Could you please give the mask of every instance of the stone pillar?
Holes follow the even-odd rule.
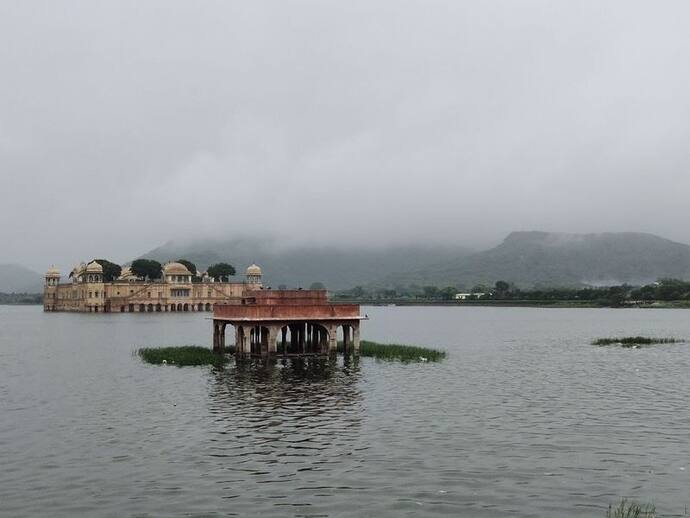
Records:
[[[299,346],[299,352],[304,354],[305,350],[305,323],[302,323],[298,324]]]
[[[270,335],[271,337],[270,327],[259,326],[260,347],[261,355],[264,356],[268,356],[270,353]]]
[[[349,354],[351,346],[350,341],[350,326],[348,325],[344,325],[342,326],[343,330],[343,344],[344,354]]]
[[[226,332],[226,322],[222,322],[220,325],[220,336],[221,352],[223,353],[225,352]]]
[[[281,328],[277,326],[270,326],[268,329],[268,354],[275,354],[277,351],[277,342],[278,334]]]
[[[353,347],[354,353],[358,354],[360,349],[360,322],[356,322],[353,326]]]
[[[244,327],[235,325],[236,333],[236,354],[239,354],[240,356],[245,355],[249,352],[248,350],[247,335]]]
[[[328,328],[329,337],[328,346],[328,352],[334,354],[337,352],[337,324],[331,324]]]
[[[214,320],[213,323],[213,352],[219,354],[221,353],[222,346],[221,341],[220,327],[220,323]]]

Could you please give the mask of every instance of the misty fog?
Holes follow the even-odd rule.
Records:
[[[186,2],[168,1],[4,2],[0,7],[0,172],[1,186],[0,263],[18,262],[43,271],[49,263],[67,264],[99,256],[123,262],[169,240],[209,237],[271,236],[284,244],[374,245],[448,241],[476,248],[493,245],[511,231],[534,229],[567,232],[643,231],[690,243],[687,209],[690,121],[690,39],[688,2],[594,1],[362,1]]]

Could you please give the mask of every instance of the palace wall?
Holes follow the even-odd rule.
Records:
[[[252,292],[261,288],[260,284],[215,282],[187,283],[150,282],[140,281],[131,282],[125,281],[115,281],[108,283],[91,283],[87,282],[59,284],[55,286],[46,286],[44,294],[44,310],[49,311],[103,312],[158,312],[181,311],[211,311],[216,303],[233,303]]]

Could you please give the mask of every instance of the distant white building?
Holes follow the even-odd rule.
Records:
[[[455,300],[465,300],[475,298],[480,298],[486,295],[486,293],[480,292],[478,293],[458,293],[454,295]]]

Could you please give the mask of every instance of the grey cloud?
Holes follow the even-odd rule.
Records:
[[[123,261],[166,240],[189,236],[267,234],[285,241],[369,244],[453,240],[477,246],[493,243],[512,230],[537,229],[577,232],[622,230],[647,231],[690,243],[685,195],[690,186],[688,140],[690,133],[690,35],[684,26],[690,12],[687,2],[589,1],[371,1],[173,2],[7,2],[0,7],[0,169],[3,187],[0,262],[18,262],[42,269],[50,261],[68,263],[98,255]]]

